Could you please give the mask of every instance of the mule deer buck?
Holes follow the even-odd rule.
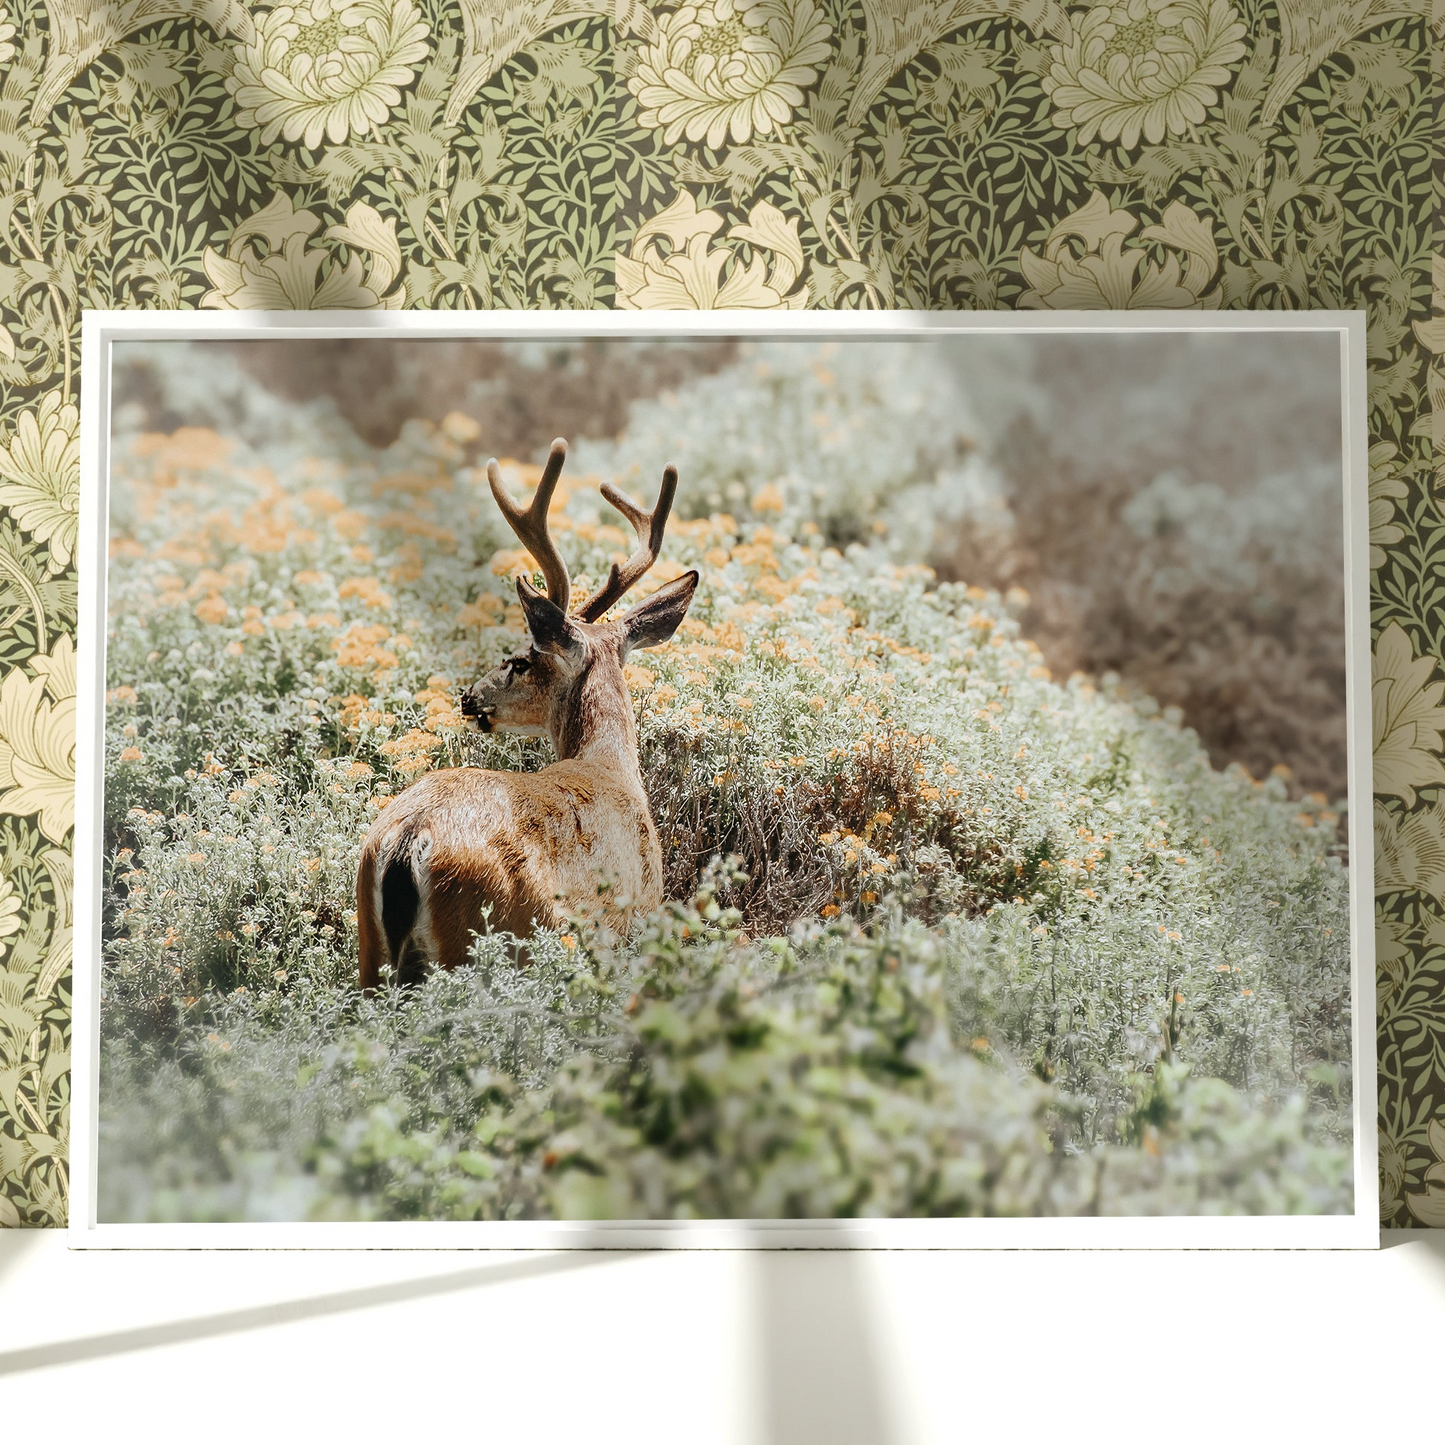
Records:
[[[402,984],[417,980],[430,962],[448,970],[467,960],[473,934],[491,928],[528,937],[537,926],[563,927],[571,910],[594,914],[619,929],[662,902],[661,852],[640,771],[637,734],[623,666],[630,651],[668,642],[684,618],[699,579],[695,570],[668,583],[614,621],[601,619],[657,561],[677,482],[676,468],[666,467],[656,505],[647,513],[608,483],[600,490],[637,532],[638,548],[573,615],[568,615],[571,586],[568,570],[549,532],[548,509],[566,457],[566,442],[555,440],[532,501],[524,512],[507,493],[495,459],[488,464],[488,480],[499,509],[544,574],[545,595],[520,576],[516,584],[530,642],[461,695],[464,721],[477,731],[550,736],[558,761],[531,775],[463,767],[430,772],[396,796],[370,827],[363,842],[357,876],[359,980],[364,991],[376,988],[385,965]]]

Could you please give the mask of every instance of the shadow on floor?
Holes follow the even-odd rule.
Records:
[[[0,1353],[0,1377],[47,1366],[77,1362],[371,1308],[493,1286],[518,1280],[556,1274],[628,1259],[628,1252],[583,1249],[544,1254],[458,1270],[421,1279],[410,1279],[290,1301],[269,1302],[259,1306],[85,1337]]]
[[[748,1329],[761,1397],[758,1402],[759,1445],[893,1445],[897,1437],[889,1419],[875,1333],[877,1314],[866,1284],[864,1254],[850,1251],[754,1249],[741,1260],[750,1290]],[[451,1270],[446,1273],[238,1309],[0,1352],[0,1376],[113,1356],[451,1294],[627,1261],[638,1251],[585,1248],[524,1256]]]
[[[769,1445],[892,1445],[897,1436],[890,1422],[875,1333],[879,1314],[867,1291],[864,1254],[852,1251],[812,1251],[757,1250],[752,1257],[758,1372],[762,1387],[762,1440]]]

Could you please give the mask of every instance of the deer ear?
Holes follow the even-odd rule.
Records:
[[[624,614],[619,623],[624,635],[624,650],[658,646],[670,640],[683,620],[699,580],[698,571],[691,571],[664,586]]]
[[[535,647],[543,651],[567,653],[580,646],[580,640],[564,612],[544,594],[539,591],[524,577],[518,576],[516,585],[526,624]]]

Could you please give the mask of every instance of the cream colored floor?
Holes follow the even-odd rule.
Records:
[[[1110,1439],[1339,1441],[1437,1437],[1445,1421],[1440,1359],[1445,1336],[1445,1234],[1393,1236],[1379,1253],[741,1253],[567,1254],[70,1252],[59,1233],[0,1232],[0,1434],[9,1440],[481,1440],[776,1445],[911,1445],[915,1442]]]

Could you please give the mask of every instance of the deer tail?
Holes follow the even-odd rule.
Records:
[[[413,868],[412,849],[398,847],[386,861],[381,876],[381,923],[393,967],[399,971],[406,943],[416,922],[420,903],[420,894]]]
[[[425,964],[425,956],[413,935],[421,911],[422,895],[417,875],[417,840],[414,829],[405,828],[379,846],[364,848],[357,876],[359,981],[364,992],[377,988],[383,967],[390,965],[395,983],[415,982]]]

